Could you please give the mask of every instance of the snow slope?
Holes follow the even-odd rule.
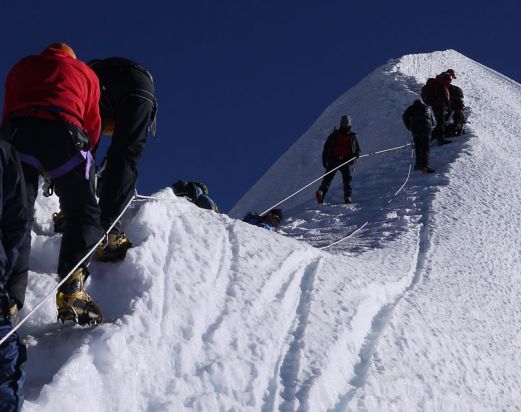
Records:
[[[92,263],[89,290],[103,309],[107,323],[89,328],[56,324],[54,302],[49,300],[20,332],[29,346],[25,410],[137,411],[220,410],[234,411],[455,410],[516,410],[519,406],[521,330],[518,301],[521,291],[519,268],[519,238],[515,232],[520,219],[519,146],[515,144],[520,126],[521,92],[520,85],[452,50],[404,57],[383,65],[332,104],[317,121],[231,211],[235,216],[267,207],[321,174],[320,153],[324,138],[345,111],[351,114],[365,154],[409,141],[399,117],[427,77],[454,66],[471,110],[469,132],[446,147],[432,147],[431,164],[439,171],[433,175],[410,173],[411,149],[360,159],[353,182],[353,206],[338,205],[342,193],[337,180],[324,206],[316,207],[312,187],[284,206],[287,219],[280,235],[193,206],[165,189],[157,194],[158,200],[136,202],[123,223],[135,246],[120,264]],[[50,214],[57,209],[56,199],[38,202],[26,311],[32,308],[57,282],[55,271],[60,237],[50,234]],[[361,227],[362,231],[331,247],[319,249]]]

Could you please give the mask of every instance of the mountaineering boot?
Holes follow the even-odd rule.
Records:
[[[324,199],[324,195],[322,191],[320,190],[318,190],[315,195],[317,200],[318,204],[323,204]]]
[[[131,242],[127,239],[124,233],[116,234],[112,233],[107,236],[107,241],[100,244],[96,251],[97,260],[105,262],[114,262],[122,260],[125,258],[127,250],[133,246]]]
[[[65,226],[65,217],[64,212],[61,211],[53,213],[52,218],[54,225],[54,232],[57,233],[63,233]]]
[[[415,165],[414,167],[414,171],[415,170],[430,174],[435,172],[435,169],[432,168],[428,166],[419,166]]]
[[[57,294],[56,298],[58,310],[58,319],[63,322],[71,320],[81,325],[94,324],[102,323],[102,314],[99,307],[85,290],[84,284],[88,276],[88,272],[86,268],[80,266],[60,288]]]

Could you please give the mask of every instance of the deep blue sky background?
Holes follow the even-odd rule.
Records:
[[[388,59],[412,53],[453,49],[516,80],[521,81],[521,56],[519,52],[521,4],[518,0],[480,3],[473,1],[446,2],[398,1],[391,2],[323,0],[311,1],[258,0],[82,1],[61,0],[23,2],[3,1],[0,6],[2,46],[0,64],[0,92],[3,97],[3,82],[10,67],[23,56],[40,52],[47,44],[58,41],[70,44],[82,60],[118,56],[134,59],[147,67],[154,75],[159,106],[158,141],[149,139],[140,168],[139,193],[149,194],[179,179],[204,181],[209,186],[211,196],[226,213],[235,203],[317,118],[327,105]]]

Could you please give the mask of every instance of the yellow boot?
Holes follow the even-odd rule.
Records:
[[[102,323],[102,314],[99,307],[85,290],[84,284],[88,276],[87,268],[79,267],[61,287],[57,294],[56,298],[58,310],[58,319],[62,321],[71,320],[81,325]]]
[[[101,243],[98,247],[96,251],[97,260],[105,262],[113,262],[123,260],[126,255],[127,250],[133,246],[131,242],[127,239],[124,233],[119,234],[109,234],[106,242]]]

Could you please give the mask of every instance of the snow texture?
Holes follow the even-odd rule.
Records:
[[[341,205],[342,191],[338,175],[323,206],[313,201],[317,183],[283,205],[286,219],[279,235],[194,206],[165,189],[157,194],[158,200],[136,201],[124,220],[125,231],[135,246],[120,264],[91,263],[88,289],[103,310],[107,322],[94,328],[57,323],[53,297],[22,328],[21,335],[28,345],[25,411],[367,411],[445,411],[520,410],[521,296],[520,254],[521,192],[519,131],[521,127],[521,85],[451,50],[443,52],[403,56],[377,69],[327,108],[315,123],[238,203],[231,214],[238,218],[251,210],[262,211],[323,173],[320,158],[323,142],[342,114],[350,114],[364,154],[408,143],[410,138],[400,121],[404,108],[414,100],[426,79],[449,68],[456,68],[458,78],[453,82],[464,89],[469,121],[466,134],[449,145],[431,147],[431,165],[438,171],[431,175],[409,171],[414,159],[409,148],[360,159],[353,180],[353,205]],[[59,281],[55,275],[60,237],[52,233],[51,214],[58,209],[57,199],[38,199],[25,315]]]

